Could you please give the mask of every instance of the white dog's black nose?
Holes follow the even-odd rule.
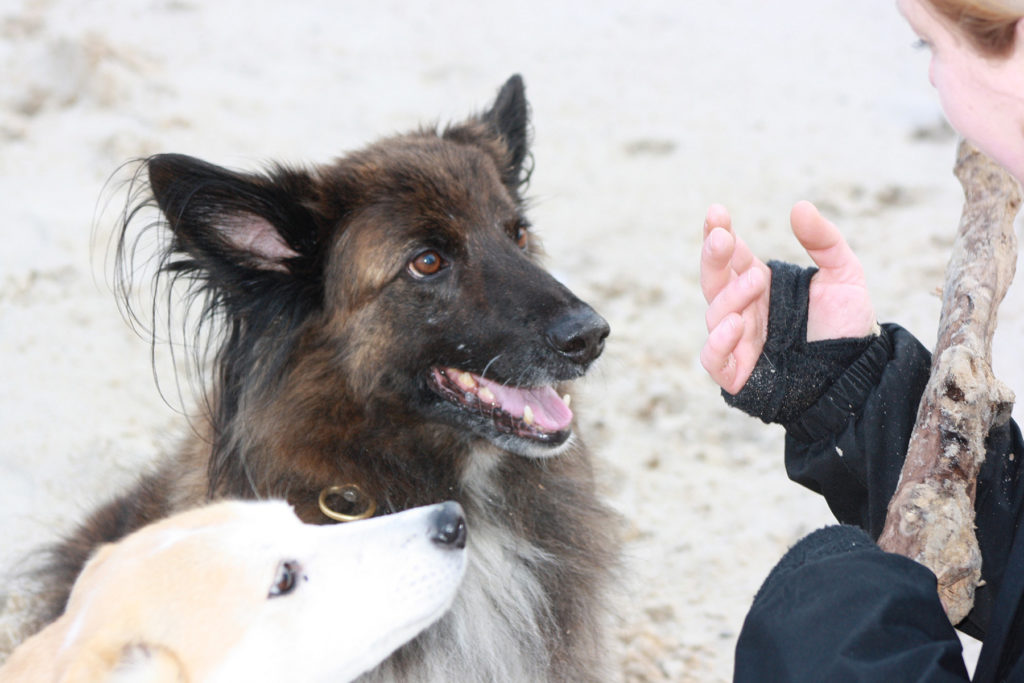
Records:
[[[465,548],[466,543],[467,531],[463,510],[460,504],[452,501],[440,504],[431,519],[432,526],[431,539],[439,545],[461,549]]]

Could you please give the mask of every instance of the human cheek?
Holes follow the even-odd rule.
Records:
[[[969,121],[964,111],[964,104],[945,84],[941,78],[937,80],[935,85],[938,96],[940,106],[949,124],[962,136],[969,137],[968,125]]]
[[[948,122],[958,134],[970,140],[984,152],[991,155],[987,147],[990,138],[988,120],[979,109],[973,93],[961,83],[949,75],[939,72],[936,81],[936,88],[939,98],[940,105]]]
[[[929,65],[929,80],[937,93],[940,105],[949,123],[960,133],[964,135],[963,126],[962,103],[957,93],[956,80],[952,74],[947,72],[941,60],[933,55]]]

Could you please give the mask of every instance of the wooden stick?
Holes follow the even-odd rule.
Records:
[[[910,557],[931,569],[937,575],[939,596],[952,624],[959,623],[973,607],[975,587],[981,583],[981,556],[974,530],[976,477],[985,457],[985,440],[990,429],[1009,420],[1014,400],[1013,392],[995,378],[991,369],[991,341],[997,325],[997,310],[1014,276],[1017,246],[1012,222],[1021,204],[1021,189],[1013,178],[966,141],[961,143],[954,171],[964,188],[965,203],[951,258],[947,268],[937,342],[933,356],[930,380],[923,394],[899,483],[888,508],[885,526],[878,542],[883,549]]]

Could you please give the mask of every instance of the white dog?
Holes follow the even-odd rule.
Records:
[[[0,681],[208,681],[212,682],[297,681],[347,681],[370,669],[448,611],[464,572],[466,531],[460,506],[456,502],[413,509],[394,515],[333,526],[302,525],[284,501],[236,502],[221,503],[183,513],[146,527],[115,544],[102,547],[86,566],[75,585],[65,614],[20,646],[0,671]]]

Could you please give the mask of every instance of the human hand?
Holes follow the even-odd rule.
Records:
[[[706,319],[709,334],[701,353],[701,362],[712,378],[730,394],[736,394],[746,383],[763,349],[767,335],[771,272],[733,231],[728,211],[719,204],[709,207],[704,226],[704,244],[701,256],[701,287],[708,304]],[[807,341],[866,337],[875,327],[875,318],[861,265],[835,225],[827,221],[810,202],[798,202],[791,212],[791,223],[794,234],[819,268],[809,284]]]
[[[736,394],[747,381],[765,344],[767,333],[771,271],[763,262],[756,258],[744,242],[733,232],[730,215],[724,206],[715,204],[708,208],[703,230],[704,237],[700,265],[700,283],[708,307],[705,314],[708,336],[700,355],[702,365],[712,378],[729,393]]]

